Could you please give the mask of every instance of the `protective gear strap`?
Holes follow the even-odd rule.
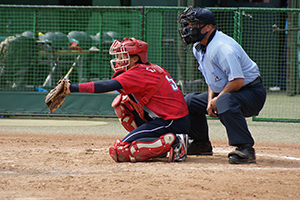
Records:
[[[117,70],[119,71],[114,71],[116,72],[112,75],[111,79],[112,77],[112,79],[125,72],[125,70]]]
[[[150,90],[150,92],[139,101],[138,104],[140,104],[141,107],[142,105],[142,107],[147,104],[152,96],[156,93],[157,93],[158,90],[162,85],[165,79],[164,76],[165,78],[165,74],[163,73],[160,78],[156,85]]]

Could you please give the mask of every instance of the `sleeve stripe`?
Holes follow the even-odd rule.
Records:
[[[94,82],[89,82],[85,83],[80,83],[79,86],[79,92],[90,93],[95,93],[95,86]]]
[[[237,77],[240,78],[244,78],[244,75],[243,74],[239,74],[237,75],[233,75],[229,77],[228,76],[228,80],[231,80]]]

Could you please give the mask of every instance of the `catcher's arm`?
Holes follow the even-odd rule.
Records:
[[[75,84],[69,84],[68,90],[67,92],[71,92],[71,93],[75,92],[88,93],[101,93],[108,92],[116,90],[122,89],[122,85],[116,80],[114,79],[110,79],[112,80],[98,81],[90,82]],[[68,94],[70,93],[66,93]]]
[[[113,75],[112,79],[104,81],[99,81],[89,82],[77,84],[68,84],[67,90],[66,93],[69,94],[73,92],[95,93],[100,93],[109,92],[117,90],[123,89],[122,85],[116,80],[114,78],[126,71],[118,71]]]
[[[101,81],[91,82],[76,84],[71,84],[71,82],[65,75],[65,78],[63,78],[58,82],[56,87],[49,92],[45,98],[45,102],[47,106],[49,109],[49,114],[53,112],[62,105],[62,104],[67,96],[73,92],[97,93],[101,93],[120,89],[122,88],[121,84],[117,81],[112,79],[113,80]]]

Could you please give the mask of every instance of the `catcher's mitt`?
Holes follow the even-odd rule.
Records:
[[[66,94],[68,83],[72,83],[71,82],[68,78],[61,78],[58,82],[56,87],[49,92],[45,98],[45,102],[47,106],[49,109],[49,114],[53,112],[58,108],[59,108],[64,101],[64,100],[68,95]]]

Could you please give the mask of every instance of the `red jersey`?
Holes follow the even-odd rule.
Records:
[[[150,65],[138,64],[134,66],[125,72],[121,74],[115,78],[122,86],[126,94],[133,94],[135,98],[139,101],[151,91],[154,86],[156,86],[163,73],[164,76],[164,80],[161,87],[158,90],[150,99],[148,103],[145,106],[157,115],[165,120],[182,118],[188,114],[188,109],[184,97],[182,93],[175,82],[171,76],[167,71],[160,67],[156,65],[150,63]]]

